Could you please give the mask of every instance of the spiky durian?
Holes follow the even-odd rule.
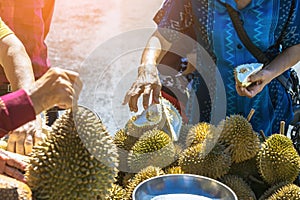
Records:
[[[124,129],[119,129],[115,134],[113,138],[114,142],[117,146],[117,150],[119,158],[119,165],[118,169],[121,171],[128,171],[128,155],[130,150],[138,139],[138,138],[135,137],[127,134],[128,133],[125,133]]]
[[[265,189],[265,191],[260,195],[256,195],[259,196],[259,200],[265,200],[273,194],[279,189],[288,184],[290,183],[287,182],[283,182],[279,183]]]
[[[186,145],[187,147],[200,143],[204,142],[204,141],[208,134],[209,135],[213,135],[213,137],[217,138],[220,136],[220,132],[218,128],[213,125],[206,122],[201,122],[195,125],[190,128],[186,139]]]
[[[247,120],[247,119],[240,115],[232,115],[226,118],[220,125],[222,128],[222,132],[220,138],[220,142],[224,144],[229,147],[229,149],[232,158],[232,162],[241,162],[249,159],[255,156],[259,150],[260,144],[259,138],[256,132],[253,131],[252,126]]]
[[[0,173],[0,195],[1,199],[6,200],[31,200],[32,198],[32,193],[30,188],[24,183],[17,180],[4,175],[1,175]]]
[[[180,157],[178,162],[184,172],[187,173],[196,174],[210,177],[216,179],[228,173],[231,164],[231,160],[230,156],[223,145],[219,144],[220,143],[215,144],[214,148],[207,154],[203,148],[203,144],[199,143],[190,147],[184,151]]]
[[[149,166],[143,169],[134,176],[129,182],[125,189],[126,189],[126,199],[132,199],[132,195],[133,191],[138,184],[144,181],[153,177],[160,176],[160,175],[164,175],[164,173],[162,169],[158,167]]]
[[[138,139],[138,138],[127,134],[124,129],[119,129],[115,134],[113,138],[114,142],[117,146],[119,148],[128,151],[130,150]]]
[[[108,190],[108,194],[105,196],[105,200],[124,200],[126,195],[126,193],[125,189],[124,189],[120,186],[116,184],[113,184],[111,188]]]
[[[235,175],[224,175],[221,180],[224,184],[228,186],[234,191],[237,196],[239,200],[256,200],[256,198],[255,194],[250,187],[242,178]]]
[[[256,156],[248,160],[238,163],[232,163],[231,167],[230,168],[229,174],[234,175],[236,175],[244,179],[252,189],[255,192],[256,196],[260,196],[268,188],[268,184],[263,180],[258,171],[258,169],[256,161]]]
[[[300,170],[300,158],[296,150],[293,145],[292,141],[287,136],[279,134],[273,134],[263,143],[257,157],[258,167],[260,173],[264,180],[271,185],[277,184],[278,183],[287,181],[288,182],[293,182],[299,174]]]
[[[129,154],[128,159],[128,164],[131,170],[135,172],[139,171],[144,168],[151,165],[162,168],[167,166],[171,164],[174,160],[176,154],[174,145],[171,139],[168,134],[163,131],[155,129],[155,130],[148,131],[143,134],[135,144]]]
[[[115,180],[117,173],[117,158],[116,147],[108,132],[100,119],[92,112],[88,109],[83,107],[79,107],[73,111],[68,110],[53,124],[51,133],[44,143],[34,148],[32,154],[32,158],[29,166],[26,172],[26,179],[34,194],[37,199],[95,199],[98,195],[103,200],[106,191]]]
[[[300,187],[294,184],[286,184],[273,192],[273,194],[263,199],[270,200],[280,200],[284,199],[291,200],[299,200],[300,198]],[[261,197],[260,199],[262,199]]]
[[[167,168],[163,171],[165,171],[165,174],[184,174],[184,172],[180,166],[175,166]]]

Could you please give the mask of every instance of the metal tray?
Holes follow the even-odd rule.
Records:
[[[137,186],[133,192],[133,200],[212,200],[238,200],[236,195],[229,187],[222,183],[216,180],[206,177],[197,175],[189,174],[169,174],[151,178],[141,183]]]

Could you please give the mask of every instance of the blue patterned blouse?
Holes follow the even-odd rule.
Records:
[[[250,122],[256,131],[263,130],[267,136],[279,132],[280,121],[285,121],[287,126],[290,123],[293,117],[291,98],[282,85],[275,79],[269,84],[257,95],[253,98],[242,97],[237,94],[235,87],[235,82],[233,70],[238,65],[247,63],[258,62],[244,46],[238,37],[230,18],[224,5],[225,2],[230,5],[238,11],[245,29],[253,43],[266,53],[271,60],[282,51],[289,47],[300,43],[300,0],[252,0],[245,8],[238,10],[234,0],[166,0],[154,19],[159,28],[165,28],[175,30],[195,38],[196,35],[197,40],[210,54],[214,59],[223,80],[226,92],[227,107],[226,115],[241,114],[246,117],[253,107],[256,111]],[[168,37],[169,42],[177,39]],[[289,70],[283,74],[289,77]]]

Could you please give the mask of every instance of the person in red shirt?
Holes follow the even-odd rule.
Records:
[[[0,137],[32,120],[35,120],[37,115],[41,112],[50,108],[55,105],[65,109],[71,107],[73,101],[77,99],[82,86],[78,73],[57,68],[51,68],[39,79],[35,82],[29,57],[28,56],[22,43],[4,23],[0,18],[0,62],[1,66],[4,66],[5,73],[13,88],[18,88],[20,89],[8,94],[0,97]],[[19,154],[0,150],[0,174],[5,174],[22,181],[24,181],[24,177],[21,171],[25,170],[26,164],[23,160],[24,156]],[[21,133],[20,135],[15,135],[22,137]]]
[[[49,32],[55,3],[55,0],[8,0],[0,0],[0,14],[1,18],[6,25],[11,29],[24,45],[32,63],[35,79],[39,78],[50,68],[50,63],[48,57],[47,46],[45,40]]]
[[[55,1],[55,0],[0,0],[0,15],[2,19],[6,24],[14,33],[23,44],[30,59],[34,74],[34,79],[36,80],[42,76],[50,67],[50,63],[48,57],[47,47],[45,40],[50,29],[50,24],[52,19]],[[14,152],[26,155],[31,152],[31,148],[43,138],[39,131],[41,129],[40,118],[38,119],[10,132],[8,143],[8,150]],[[0,66],[0,94],[6,94],[9,90],[13,90],[13,91],[22,87],[19,83],[19,87],[14,87],[10,82],[5,71]],[[48,125],[52,124],[58,115],[57,111],[55,112],[47,112],[48,120]],[[16,76],[10,76],[14,78],[18,80]],[[27,79],[29,83],[33,80]],[[22,79],[26,80],[26,78]]]

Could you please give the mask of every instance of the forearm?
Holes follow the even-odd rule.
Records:
[[[171,45],[171,44],[166,41],[158,32],[155,32],[151,37],[148,42],[143,52],[141,59],[141,65],[155,65],[160,62],[160,61],[169,49]]]
[[[15,35],[11,34],[3,38],[0,43],[0,52],[1,64],[3,67],[7,78],[11,85],[13,90],[16,90],[22,88],[28,89],[33,83],[34,81],[34,76],[30,58],[29,58],[23,45],[20,41]]]
[[[269,70],[274,78],[280,75],[284,72],[292,67],[300,61],[300,53],[299,55],[300,49],[300,44],[287,48],[286,50],[285,50],[274,59],[265,69]]]

